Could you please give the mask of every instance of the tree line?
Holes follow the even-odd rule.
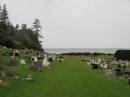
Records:
[[[115,53],[114,57],[118,60],[129,60],[130,62],[130,50],[117,50]]]
[[[32,27],[28,27],[27,24],[23,24],[19,25],[20,24],[13,25],[9,19],[9,15],[6,7],[6,5],[5,3],[2,7],[0,4],[0,45],[7,46],[5,47],[12,48],[23,49],[25,48],[37,50],[43,50],[42,46],[41,45],[41,41],[38,39],[42,38],[41,34],[40,33],[42,29],[42,27],[41,27],[39,19],[35,19],[32,25]]]

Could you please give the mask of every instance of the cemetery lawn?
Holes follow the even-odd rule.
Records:
[[[101,71],[96,70],[92,70],[90,66],[86,64],[81,62],[79,58],[75,57],[65,57],[65,62],[56,62],[52,63],[52,69],[49,69],[42,72],[32,72],[32,75],[34,79],[33,81],[28,81],[21,79],[23,77],[25,77],[30,70],[28,65],[23,65],[16,67],[17,73],[20,78],[18,79],[17,80],[11,79],[9,79],[10,81],[8,85],[4,86],[0,86],[0,97],[130,97],[130,86],[128,86],[127,81],[123,80],[119,80],[113,79],[112,80],[108,79],[107,78]]]

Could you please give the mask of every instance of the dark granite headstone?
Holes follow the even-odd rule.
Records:
[[[40,60],[41,61],[33,62],[33,63],[31,67],[31,70],[36,71],[42,71],[43,70],[42,61]]]
[[[16,59],[10,59],[8,65],[11,66],[17,66],[17,62]]]
[[[53,58],[48,58],[48,62],[53,62]]]
[[[93,69],[99,69],[99,65],[97,64],[93,64],[95,63],[91,64]]]
[[[115,69],[116,75],[118,77],[122,75],[121,68],[117,68]]]
[[[15,56],[19,56],[19,53],[15,53]]]
[[[7,77],[16,77],[16,72],[11,71],[7,71]]]

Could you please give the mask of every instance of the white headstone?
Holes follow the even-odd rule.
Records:
[[[53,62],[56,58],[56,56],[55,55],[51,56],[53,57]]]
[[[19,53],[19,50],[15,50],[15,53]]]
[[[102,69],[104,65],[101,63],[100,66]]]
[[[34,56],[32,57],[34,62],[37,62],[38,60],[36,56]]]
[[[104,69],[106,69],[108,67],[106,63],[104,65]]]
[[[23,59],[21,59],[20,62],[20,64],[26,64],[25,60]]]
[[[63,62],[64,62],[64,59],[63,58],[59,59]]]
[[[43,62],[44,63],[42,63],[44,67],[48,67],[50,64],[50,62],[48,62],[47,57],[44,57]]]

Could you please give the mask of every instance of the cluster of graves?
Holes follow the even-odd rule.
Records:
[[[58,56],[58,58],[56,55],[48,53],[36,51],[30,50],[25,49],[25,50],[16,49],[12,49],[8,51],[4,51],[0,52],[0,74],[2,78],[3,79],[7,78],[6,77],[18,79],[19,77],[16,73],[15,71],[10,71],[6,68],[9,67],[14,67],[18,65],[29,65],[31,71],[43,71],[45,69],[50,69],[52,64],[50,63],[53,62],[56,60],[62,62],[64,61],[64,58],[62,56]],[[22,79],[27,80],[33,80],[32,76],[33,75],[29,72],[24,79],[23,77]],[[4,57],[2,56],[9,57],[8,60],[1,59],[1,57]],[[3,82],[0,78],[0,85]]]
[[[116,77],[122,79],[128,79],[130,85],[130,65],[129,67],[130,63],[130,62],[126,60],[125,61],[121,60],[111,59],[108,60],[99,58],[97,59],[92,58],[88,58],[84,60],[82,60],[82,62],[86,62],[88,64],[93,68],[91,69],[97,69],[102,70],[109,79]]]

